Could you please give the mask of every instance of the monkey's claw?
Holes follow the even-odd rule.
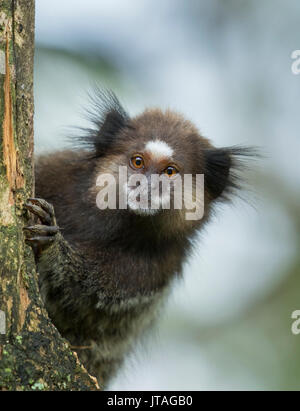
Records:
[[[56,225],[56,222],[54,214],[54,210],[53,206],[44,200],[43,199],[35,198],[29,198],[26,203],[25,206],[28,210],[34,214],[40,219],[43,224],[48,225]]]
[[[39,247],[42,247],[50,245],[55,239],[54,237],[42,236],[37,236],[39,237],[26,238],[25,242],[29,245],[35,245]]]
[[[26,243],[32,246],[36,250],[40,251],[48,246],[54,242],[56,234],[59,232],[59,228],[56,224],[53,206],[42,199],[34,198],[29,198],[25,206],[29,211],[38,217],[42,224],[38,224],[26,227],[23,228],[26,239]]]
[[[59,227],[57,226],[51,226],[39,225],[36,225],[32,226],[24,227],[24,231],[30,235],[42,236],[49,236],[54,235],[59,231]]]

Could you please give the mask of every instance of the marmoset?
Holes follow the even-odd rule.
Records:
[[[147,109],[141,114],[133,118],[128,115],[113,92],[98,91],[96,105],[92,117],[92,127],[74,140],[74,149],[38,156],[35,168],[36,198],[30,198],[25,207],[39,219],[39,223],[25,228],[26,242],[32,246],[35,255],[42,298],[50,317],[62,336],[67,339],[90,374],[97,378],[101,387],[106,387],[139,337],[149,328],[155,319],[174,279],[182,275],[182,268],[192,249],[196,235],[207,222],[216,203],[230,197],[240,186],[236,172],[242,163],[241,158],[252,154],[250,149],[239,147],[217,148],[207,139],[202,136],[194,125],[180,114],[169,110]],[[195,189],[195,175],[204,175],[203,194],[190,193],[195,208],[199,201],[204,207],[200,218],[186,219],[187,205],[184,201],[181,208],[174,206],[174,186],[170,190],[170,207],[165,207],[165,190],[160,185],[165,181],[173,182],[186,175],[193,175],[191,190]],[[136,197],[136,203],[132,201],[133,188],[129,184],[118,181],[120,167],[126,168],[129,177],[143,175],[150,186],[152,175],[161,176],[159,190],[144,189]],[[97,182],[98,176],[104,174],[113,176],[116,182],[116,207],[110,208],[99,207],[97,197],[101,188]],[[148,194],[148,206],[137,207],[142,194]],[[125,206],[119,207],[119,196],[125,194],[128,201]]]

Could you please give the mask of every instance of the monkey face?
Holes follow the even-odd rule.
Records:
[[[129,209],[136,213],[153,215],[163,209],[171,209],[171,197],[174,197],[174,186],[180,177],[180,167],[173,161],[173,150],[168,144],[160,140],[153,140],[146,143],[141,151],[132,154],[129,161],[128,178],[122,189],[127,193],[128,205]]]
[[[127,202],[129,210],[139,214],[151,215],[156,214],[162,210],[170,210],[174,205],[175,185],[181,183],[181,166],[174,158],[174,151],[168,143],[159,139],[151,139],[143,141],[140,139],[125,151],[122,161],[125,169],[125,163],[127,162],[126,168],[127,178],[120,188],[127,197]],[[179,192],[180,197],[182,192]]]
[[[170,210],[174,204],[174,197],[179,196],[181,201],[182,193],[180,167],[174,162],[173,155],[173,151],[166,143],[156,139],[145,144],[139,144],[138,147],[124,149],[122,153],[103,158],[100,164],[100,170],[98,170],[98,175],[113,176],[112,182],[109,177],[109,179],[116,188],[112,190],[112,195],[118,196],[118,208],[125,208],[137,214],[148,215],[153,215],[158,213],[162,210]],[[122,199],[126,207],[121,206]],[[176,208],[182,209],[182,206]]]
[[[158,109],[147,110],[136,118],[130,118],[112,93],[104,94],[100,92],[102,114],[94,116],[93,120],[97,127],[93,130],[83,139],[84,143],[92,146],[97,162],[95,180],[101,174],[112,175],[115,182],[113,193],[117,200],[112,202],[116,208],[126,209],[134,213],[146,215],[157,214],[166,210],[179,212],[194,207],[208,208],[211,203],[217,199],[222,199],[229,190],[237,187],[233,172],[236,167],[235,157],[242,155],[248,155],[248,151],[238,148],[227,148],[217,149],[205,138],[200,135],[196,127],[181,115],[168,110],[164,112]],[[201,193],[197,192],[197,176],[203,176],[204,180]],[[189,187],[185,187],[185,176],[191,176]],[[179,188],[178,181],[181,181],[181,192]],[[184,197],[189,193],[189,201]]]
[[[200,140],[196,130],[178,115],[171,112],[162,113],[158,110],[151,110],[132,120],[128,126],[120,130],[118,137],[110,147],[109,151],[99,159],[99,166],[98,173],[113,175],[118,187],[115,194],[119,196],[119,208],[120,206],[120,197],[125,197],[126,206],[130,212],[145,215],[154,215],[167,210],[180,212],[186,209],[196,208],[204,203],[203,192],[197,192],[196,175],[203,173],[201,166],[201,159],[196,153],[202,154],[199,145]],[[194,151],[197,145],[197,152]]]

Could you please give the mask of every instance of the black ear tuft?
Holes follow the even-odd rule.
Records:
[[[228,194],[240,189],[242,184],[242,180],[240,174],[246,166],[243,159],[251,158],[259,156],[259,155],[255,148],[247,147],[237,147],[219,148],[204,149],[205,161],[205,172],[204,170],[205,185],[212,199],[222,198],[226,198]]]
[[[99,88],[96,88],[91,96],[89,95],[92,106],[92,110],[87,110],[89,120],[90,120],[95,127],[88,129],[84,129],[85,133],[82,135],[76,138],[80,146],[92,150],[94,153],[94,157],[100,157],[105,154],[114,142],[116,140],[118,132],[127,126],[129,122],[129,116],[124,109],[115,94],[109,90],[103,90]]]
[[[205,153],[205,172],[204,170],[205,185],[211,197],[214,199],[220,196],[224,190],[226,186],[228,180],[231,163],[231,159],[229,154],[226,149],[219,149],[214,148],[210,149],[206,149],[204,153]]]

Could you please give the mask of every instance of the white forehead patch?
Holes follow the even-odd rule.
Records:
[[[172,156],[174,151],[173,150],[168,144],[158,139],[156,139],[156,140],[148,142],[145,147],[146,151],[150,152],[153,156],[159,158],[166,157],[170,157]]]

